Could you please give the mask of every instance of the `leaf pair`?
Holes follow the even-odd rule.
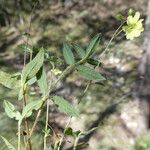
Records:
[[[17,120],[19,120],[21,117],[21,115],[19,111],[16,111],[16,110],[13,104],[8,101],[5,100],[3,103],[3,106],[7,115],[9,116],[7,117],[14,118]]]
[[[22,113],[21,117],[19,121],[19,124],[21,124],[23,119],[31,116],[33,111],[34,110],[38,110],[42,105],[43,101],[41,100],[35,100],[37,101],[32,101],[24,107]]]
[[[81,59],[85,59],[84,58],[86,59],[92,55],[96,50],[97,46],[99,45],[100,39],[100,34],[99,34],[95,36],[90,42],[87,48],[85,49],[87,50],[82,49],[80,46],[75,44],[76,45],[73,45],[74,48],[77,53]],[[75,64],[75,58],[70,45],[66,43],[65,43],[63,47],[63,53],[65,60],[68,65],[71,65]]]
[[[22,115],[18,110],[17,112],[13,104],[8,101],[5,100],[3,104],[3,106],[7,115],[9,116],[7,117],[14,118],[19,121],[19,123],[20,125],[23,119],[32,115],[32,111],[34,110],[38,110],[41,106],[43,102],[42,100],[32,101],[23,108]]]

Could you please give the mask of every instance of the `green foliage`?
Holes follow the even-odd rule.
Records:
[[[83,149],[87,148],[89,144],[87,143],[81,142],[83,143],[79,143],[76,147],[77,150]]]
[[[135,150],[149,150],[150,148],[150,140],[149,136],[144,136],[146,137],[142,137],[137,140],[135,146]]]
[[[65,60],[68,65],[73,65],[75,62],[74,56],[72,52],[71,48],[69,44],[65,43],[63,47],[63,53]]]
[[[23,50],[30,53],[30,57],[31,61],[23,67],[21,76],[20,74],[11,75],[0,70],[0,83],[6,87],[12,89],[16,89],[20,86],[19,98],[24,100],[23,104],[22,113],[16,110],[13,104],[8,101],[4,101],[3,105],[6,113],[10,118],[15,118],[18,122],[18,150],[20,150],[20,144],[22,138],[20,132],[21,134],[22,123],[24,119],[26,124],[28,118],[32,115],[34,110],[40,112],[44,108],[46,103],[49,98],[51,98],[53,102],[57,105],[59,110],[67,115],[71,117],[80,117],[79,111],[66,100],[62,97],[58,96],[52,96],[53,91],[56,90],[58,84],[57,83],[61,81],[65,78],[71,73],[75,70],[77,70],[79,74],[83,77],[88,80],[92,80],[101,81],[105,80],[105,77],[104,77],[94,69],[92,67],[100,67],[102,63],[91,56],[95,53],[101,39],[101,35],[98,34],[92,38],[85,50],[77,44],[73,44],[73,47],[79,58],[76,58],[72,50],[72,45],[65,43],[63,46],[63,53],[64,59],[69,66],[63,71],[62,70],[64,69],[57,67],[62,65],[61,59],[46,52],[45,52],[44,48],[36,49],[31,48],[27,43],[20,46]],[[123,26],[123,28],[118,28],[106,48],[107,49],[102,49],[99,53],[100,55],[107,50],[114,37],[119,34],[123,30],[126,34],[127,39],[132,39],[135,37],[139,36],[142,31],[143,31],[142,20],[138,11],[133,16],[133,12],[129,12],[129,15],[126,21],[124,16],[117,16],[123,22],[127,21],[127,26]],[[81,135],[86,135],[78,131],[73,131],[73,128],[67,127],[64,131],[64,135],[56,141],[58,145],[58,150],[60,149],[63,141],[63,136],[71,136],[74,138],[75,142],[74,148],[77,149],[85,148],[88,144],[86,143],[77,143]],[[30,86],[34,84],[39,86],[40,92],[42,93],[42,97],[38,92],[36,96],[40,96],[40,100],[26,101],[26,97],[29,97],[28,93],[30,90]],[[48,150],[53,148],[47,148],[47,143],[46,139],[50,134],[50,129],[48,129],[48,116],[49,106],[47,102],[46,123],[45,121],[46,126],[44,132],[44,145],[45,143],[44,149]],[[50,64],[50,70],[52,74],[56,76],[56,82],[51,77],[51,85],[48,84],[47,75],[44,67],[45,67],[44,61],[51,63]],[[3,136],[2,138],[9,149],[14,150],[14,148]],[[150,146],[144,140],[144,144],[140,144],[140,148],[146,148],[143,150],[147,150]],[[33,131],[40,116],[41,115],[37,116],[31,129]],[[27,133],[27,139],[24,139],[27,145],[30,139],[31,133]],[[28,127],[25,123],[26,130],[30,132]],[[87,63],[93,66],[91,67],[85,66]],[[18,80],[22,80],[19,83]],[[75,63],[75,58],[77,61]]]
[[[53,98],[52,98],[54,103],[57,105],[58,105],[58,109],[62,112],[70,116],[75,117],[79,117],[79,113],[77,109],[76,109],[63,98],[58,96],[53,96]]]
[[[94,53],[96,49],[99,44],[100,40],[100,34],[97,34],[97,35],[93,37],[88,46],[86,49],[86,54],[90,56],[91,55]]]
[[[88,60],[87,58],[87,63],[88,63],[94,66],[101,66],[102,64],[102,63],[95,59],[89,58]]]
[[[1,84],[6,87],[10,89],[14,89],[18,88],[18,84],[17,77],[13,76],[12,75],[2,71],[0,71],[0,84]]]
[[[73,138],[77,138],[81,133],[81,131],[72,131],[74,130],[70,127],[66,128],[65,127],[64,133],[65,135],[75,137]]]
[[[31,86],[33,84],[38,80],[36,79],[38,78],[35,77],[31,78],[31,79],[27,81],[27,84]]]
[[[8,101],[5,100],[3,103],[3,106],[7,115],[9,116],[7,117],[14,118],[17,120],[18,120],[22,117],[21,116],[20,112],[16,111],[16,110],[13,104]]]
[[[41,68],[44,62],[44,52],[45,54],[44,48],[41,48],[38,53],[33,60],[28,63],[24,68],[22,72],[21,79],[21,88],[20,90],[18,99],[21,100],[23,97],[24,91],[26,87],[26,83],[28,80],[29,82],[30,85],[35,82],[34,80],[34,78],[38,72]],[[31,80],[32,82],[29,81],[29,80],[33,78],[33,80]]]
[[[9,150],[16,150],[14,146],[11,144],[10,143],[7,139],[2,136],[1,137],[8,149]]]
[[[21,81],[22,79],[22,84],[26,83],[26,80],[28,80],[34,77],[40,69],[42,67],[44,60],[44,50],[45,49],[41,48],[38,53],[33,60],[28,63],[25,67],[22,72],[22,77]]]
[[[42,100],[34,100],[36,101],[32,101],[23,108],[22,114],[20,120],[19,119],[20,125],[23,119],[31,116],[32,115],[32,111],[34,110],[38,110],[41,106],[43,102]]]
[[[73,45],[73,46],[75,50],[79,56],[80,58],[84,58],[86,54],[85,50],[78,45],[76,44]]]
[[[73,129],[69,127],[65,129],[64,132],[65,135],[73,136]]]
[[[134,11],[131,7],[128,11],[128,16],[134,16],[135,14],[135,9]]]
[[[92,80],[98,80],[101,81],[106,79],[101,75],[101,74],[97,72],[93,69],[83,65],[81,65],[77,67],[77,69],[80,75],[84,77],[85,79]]]
[[[48,83],[46,73],[44,68],[43,66],[39,72],[38,71],[37,77],[37,81],[40,88],[41,92],[43,95],[44,96],[47,94],[48,90]]]
[[[114,17],[119,21],[123,21],[121,22],[125,21],[126,18],[122,15],[120,14],[118,14]]]

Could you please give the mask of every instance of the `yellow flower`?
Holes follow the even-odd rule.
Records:
[[[136,37],[140,36],[141,32],[145,30],[144,29],[142,23],[143,19],[140,19],[140,13],[138,12],[136,12],[134,16],[131,16],[131,15],[127,17],[127,25],[122,28],[126,35],[126,38],[132,40]]]

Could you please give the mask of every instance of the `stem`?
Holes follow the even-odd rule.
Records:
[[[29,124],[27,118],[25,118],[25,125],[27,133],[27,137],[28,137],[30,138],[27,138],[27,140],[25,146],[25,150],[27,150],[27,146],[29,145],[29,149],[32,150],[31,138],[29,136],[30,135]],[[24,105],[25,107],[27,103],[25,93],[23,96]]]
[[[21,137],[20,134],[21,136],[20,125],[18,122],[18,150],[21,150]]]
[[[46,150],[47,136],[48,123],[49,115],[49,101],[47,101],[47,105],[46,116],[46,120],[45,129],[44,142],[44,150]]]
[[[118,36],[122,32],[122,29],[121,28],[125,22],[122,22],[119,27],[116,29],[116,31],[115,31],[108,44],[107,45],[103,52],[101,53],[101,55],[100,55],[102,58],[104,55],[107,52],[110,45],[116,36]],[[99,64],[97,66],[99,66]],[[120,29],[121,29],[121,30]],[[120,31],[121,31],[121,32]]]
[[[33,125],[31,129],[29,139],[32,135],[34,130],[40,116],[42,111],[42,109],[39,109],[38,113],[37,114],[36,118]]]
[[[76,137],[74,142],[73,149],[73,150],[77,150],[76,149],[79,139],[79,137]]]
[[[26,150],[29,143],[29,149],[32,150],[32,147],[31,140],[29,127],[27,119],[25,117],[25,124],[27,132],[28,138],[27,136],[27,141],[25,145],[25,148]],[[18,150],[21,150],[21,125],[18,121]],[[27,56],[27,48],[29,40],[29,35],[27,35],[26,46],[26,50],[24,52],[24,59],[23,62],[24,60],[23,65],[25,68]],[[31,24],[33,12],[35,8],[38,3],[38,1],[37,1],[32,9],[31,14],[31,18],[30,18],[28,31],[30,31],[31,27]],[[26,106],[26,102],[25,93],[23,96],[24,106],[22,107]],[[30,62],[32,58],[32,53],[30,53]]]

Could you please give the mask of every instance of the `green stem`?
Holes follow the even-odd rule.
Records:
[[[100,56],[103,57],[106,52],[107,52],[110,45],[116,36],[118,36],[122,31],[121,27],[122,27],[125,22],[122,22],[118,28],[116,30],[112,36],[109,42],[104,50],[101,54]],[[99,66],[101,64],[96,65]],[[120,33],[120,31],[121,31],[121,32]],[[118,33],[119,33],[119,34],[118,35]]]
[[[74,142],[73,149],[74,150],[76,150],[79,139],[79,137],[76,137]]]
[[[46,114],[46,119],[45,128],[44,141],[44,150],[46,150],[47,138],[47,132],[48,126],[49,112],[49,101],[47,101],[47,105]]]
[[[21,150],[21,135],[20,137],[21,134],[20,123],[18,123],[18,150]]]

